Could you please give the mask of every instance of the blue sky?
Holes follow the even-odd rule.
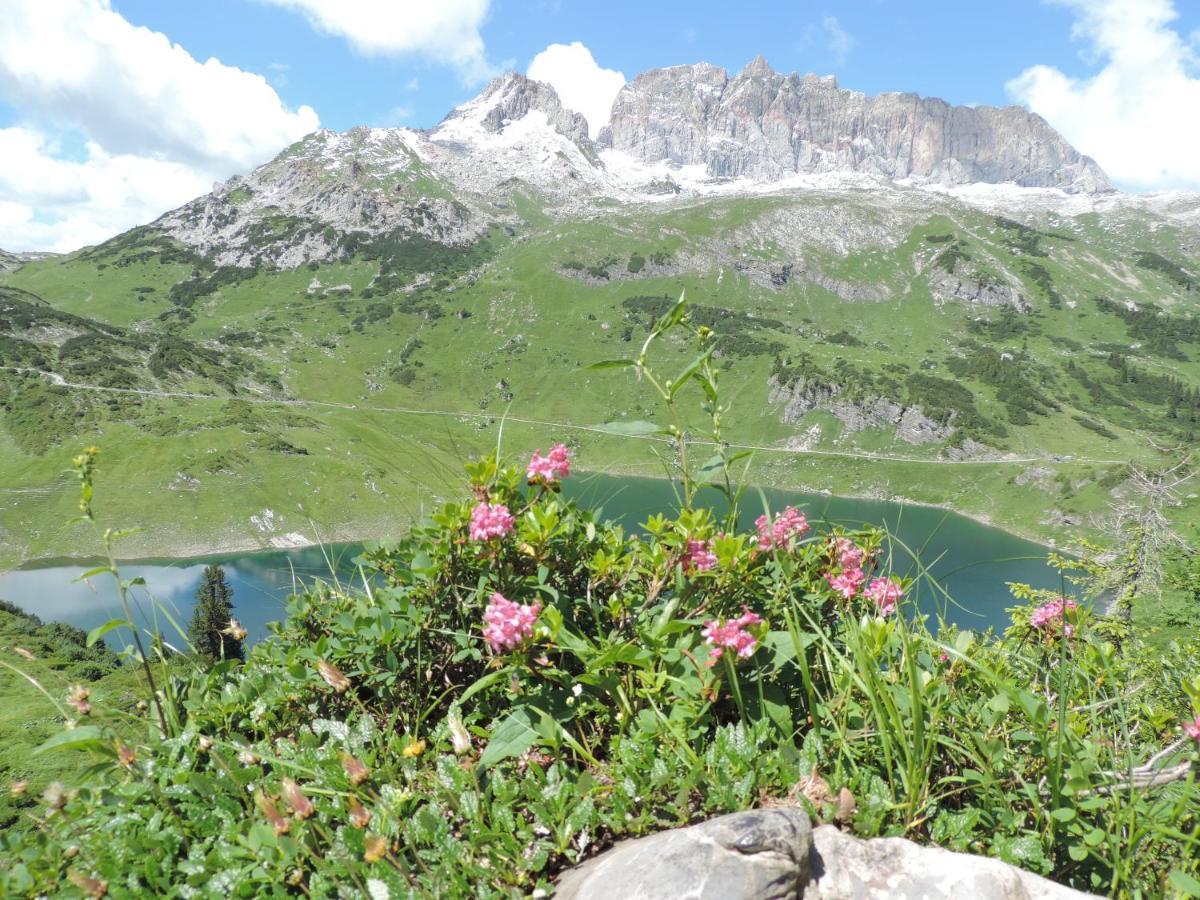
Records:
[[[80,0],[6,0],[0,23],[0,247],[67,249],[103,239],[205,192],[212,182],[260,164],[315,126],[430,126],[505,68],[523,71],[550,46],[581,42],[545,75],[593,121],[622,81],[648,68],[704,60],[736,71],[761,52],[777,70],[835,74],[842,86],[871,93],[901,89],[960,103],[1004,105],[1018,101],[1044,116],[1082,151],[1094,156],[1124,190],[1200,189],[1200,0],[770,0],[667,2],[648,0]]]
[[[1005,83],[1033,64],[1052,64],[1069,75],[1084,76],[1096,67],[1085,59],[1087,48],[1071,38],[1072,10],[1034,0],[867,0],[820,3],[771,0],[735,4],[709,1],[680,3],[619,0],[497,0],[481,28],[492,64],[524,71],[533,57],[551,43],[584,42],[601,66],[622,71],[628,77],[654,67],[707,60],[735,71],[761,52],[777,70],[836,74],[842,86],[872,93],[900,89],[940,97],[954,103],[1009,104]],[[396,121],[422,128],[436,123],[449,109],[478,92],[479,83],[466,84],[452,68],[422,57],[363,56],[338,37],[317,34],[300,15],[248,0],[206,0],[205,4],[154,0],[115,0],[114,7],[133,23],[164,32],[201,59],[214,55],[226,64],[267,75],[289,106],[313,105],[325,125],[338,129]],[[1200,3],[1179,3],[1177,28],[1185,34],[1200,28]],[[824,22],[832,15],[852,45],[839,53]]]

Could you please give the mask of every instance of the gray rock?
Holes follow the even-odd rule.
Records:
[[[600,134],[597,142],[650,163],[668,160],[679,165],[704,165],[712,176],[776,180],[802,172],[852,171],[954,184],[973,182],[1012,183],[1028,187],[1056,187],[1072,192],[1111,192],[1109,179],[1094,161],[1076,151],[1040,117],[1019,107],[961,107],[907,93],[886,93],[873,97],[839,88],[834,77],[775,73],[761,56],[731,79],[725,70],[707,63],[650,70],[626,85],[615,100],[609,125]]]
[[[868,898],[908,898],[926,900],[1069,900],[1093,896],[1068,888],[995,859],[956,853],[935,847],[923,847],[901,838],[858,839],[830,826],[821,826],[813,832],[812,882],[803,895],[804,900],[864,900]]]
[[[954,300],[990,307],[1010,307],[1020,312],[1026,313],[1031,311],[1032,307],[1018,289],[1010,285],[991,283],[949,272],[938,271],[929,278],[930,292],[937,301]]]
[[[956,460],[977,459],[996,456],[995,451],[986,445],[975,441],[967,437],[962,441],[960,446],[949,446],[945,448],[944,455],[947,459]]]
[[[554,895],[561,900],[649,900],[757,898],[780,900],[801,897],[808,878],[813,833],[808,816],[798,808],[779,808],[730,814],[692,826],[620,843],[607,852],[563,874]]]
[[[1033,484],[1039,487],[1047,487],[1051,482],[1056,472],[1052,468],[1035,466],[1024,470],[1014,478],[1014,484],[1022,486]]]
[[[828,825],[813,829],[807,813],[793,806],[730,814],[696,825],[619,843],[608,851],[566,872],[559,880],[555,896],[559,900],[823,900],[872,900],[876,898],[921,898],[925,900],[1070,900],[1089,896],[994,859],[920,846],[901,838],[859,839]]]
[[[28,252],[14,253],[0,249],[0,274],[14,271],[28,262],[49,258],[59,254],[44,252]]]
[[[897,438],[911,444],[918,445],[945,441],[954,433],[953,418],[943,425],[928,417],[920,406],[906,406],[885,397],[865,397],[849,398],[845,396],[841,385],[808,379],[801,379],[789,385],[781,385],[772,377],[768,397],[769,404],[783,404],[780,417],[785,424],[798,424],[811,410],[818,409],[830,412],[842,422],[845,435],[875,427],[895,427]]]

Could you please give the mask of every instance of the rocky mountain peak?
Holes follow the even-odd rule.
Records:
[[[707,64],[652,70],[638,76],[618,93],[609,125],[596,142],[645,163],[705,167],[711,177],[778,181],[801,173],[854,172],[951,185],[976,182],[1003,183],[1090,193],[1112,190],[1107,177],[1094,161],[1080,154],[1042,119],[1019,107],[956,107],[938,99],[897,92],[871,96],[840,88],[833,77],[775,73],[760,55],[732,80],[724,70]]]
[[[533,80],[516,72],[510,72],[495,79],[474,99],[454,109],[434,130],[434,135],[453,132],[456,125],[475,123],[491,134],[498,133],[512,123],[524,118],[531,112],[538,112],[545,116],[547,123],[558,133],[576,143],[588,142],[588,123],[583,115],[564,107],[556,91],[547,83]]]
[[[764,77],[776,74],[764,56],[759,54],[744,68],[740,74],[747,77]]]

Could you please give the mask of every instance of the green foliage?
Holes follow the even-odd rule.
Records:
[[[1042,387],[1031,380],[1030,375],[1045,381],[1050,378],[1049,374],[1032,367],[1023,355],[1002,354],[995,349],[969,342],[965,344],[965,356],[952,358],[946,365],[951,372],[963,379],[973,378],[996,389],[998,399],[1007,407],[1009,420],[1016,426],[1030,423],[1030,414],[1043,416],[1060,409],[1059,405]]]
[[[936,244],[949,244],[934,257],[934,265],[949,273],[954,273],[960,266],[971,261],[968,244],[963,240],[952,235],[928,235],[924,240]]]
[[[196,301],[215,293],[225,286],[234,286],[255,276],[257,270],[249,267],[221,267],[210,270],[206,267],[196,269],[190,278],[178,282],[170,287],[169,298],[172,303],[181,308],[189,309],[195,305]]]
[[[942,424],[947,424],[953,419],[956,426],[965,435],[986,439],[1005,436],[1004,427],[989,420],[977,409],[972,392],[959,382],[941,378],[923,373],[914,373],[907,376],[905,383],[910,404],[920,406],[930,418]]]
[[[265,214],[261,240],[241,262],[265,258],[254,277],[224,283],[186,309],[169,301],[173,284],[216,279],[216,266],[151,227],[62,259],[34,261],[0,278],[0,285],[49,314],[73,315],[92,327],[42,317],[30,327],[0,328],[0,357],[106,391],[54,387],[51,380],[0,372],[0,483],[21,490],[0,504],[0,553],[7,562],[81,552],[63,529],[55,493],[64,439],[104,440],[129,491],[121,495],[123,517],[149,526],[135,553],[170,556],[214,533],[247,536],[248,519],[265,507],[295,508],[297,486],[308,481],[304,513],[341,535],[378,536],[422,506],[450,462],[493,446],[503,410],[506,432],[534,445],[551,437],[516,419],[571,425],[594,467],[632,473],[645,465],[645,443],[586,430],[597,423],[645,419],[649,388],[602,372],[576,384],[571,377],[596,359],[624,355],[684,286],[702,305],[734,315],[708,322],[718,334],[717,364],[736,403],[728,414],[731,439],[759,447],[787,447],[797,429],[769,399],[772,358],[796,360],[802,354],[849,398],[881,397],[906,405],[908,373],[918,372],[963,385],[980,420],[968,427],[965,404],[955,400],[957,433],[1000,451],[992,462],[933,466],[944,446],[907,444],[888,427],[847,433],[830,420],[806,455],[774,452],[757,456],[751,479],[843,493],[886,493],[957,508],[1029,535],[1064,540],[1089,529],[1109,499],[1096,481],[1074,493],[1068,527],[1052,525],[1035,490],[1013,484],[1006,450],[1060,470],[1077,466],[1062,459],[1146,459],[1156,453],[1143,436],[1177,443],[1196,432],[1188,407],[1141,399],[1141,387],[1120,385],[1101,354],[1118,348],[1139,370],[1200,385],[1196,344],[1175,340],[1187,360],[1163,355],[1116,315],[1100,314],[1087,298],[1101,294],[1186,322],[1188,306],[1159,296],[1174,285],[1132,264],[1137,252],[1152,248],[1188,271],[1195,269],[1185,232],[1132,217],[1122,227],[1040,214],[1021,221],[1046,233],[1031,237],[966,206],[951,218],[915,211],[912,238],[864,197],[840,196],[837,213],[872,245],[843,257],[815,237],[788,258],[770,239],[781,218],[824,216],[830,200],[819,192],[784,197],[720,198],[627,211],[611,207],[578,219],[545,219],[517,197],[521,215],[470,248],[407,239],[406,234],[349,237],[312,222],[323,256],[297,269],[276,269],[277,252],[308,233],[284,216]],[[1011,421],[995,387],[946,371],[945,354],[966,334],[998,351],[1020,349],[1031,364],[1026,378],[1063,408],[1044,416],[1025,410]],[[959,271],[971,280],[1023,281],[1037,312],[1025,316],[961,303],[933,304],[919,273],[958,239],[971,258]],[[784,284],[764,283],[725,263],[734,245],[780,274],[788,261],[843,284],[879,286],[886,302],[849,304],[793,271]],[[282,440],[309,451],[307,457],[264,449],[269,438],[223,424],[230,383]],[[178,472],[189,473],[186,512],[173,502],[137,508],[134,498],[176,483]],[[560,277],[561,260],[574,257],[586,269],[612,256],[609,279]],[[1025,260],[1042,265],[1064,302],[1056,311],[1021,267]],[[293,434],[273,421],[301,405],[323,434]],[[636,312],[621,305],[633,293],[660,297],[661,308]],[[397,358],[414,335],[423,345],[404,363]],[[1015,252],[1033,238],[1048,257]],[[1196,521],[1200,505],[1189,500],[1178,516]],[[723,278],[708,277],[702,259],[725,267]],[[1044,383],[1036,367],[1050,367],[1061,381]],[[229,490],[235,477],[253,481],[253,490]],[[122,390],[160,390],[170,396],[123,395]],[[1077,416],[1105,428],[1115,440],[1078,423]],[[164,335],[187,341],[191,347],[161,346]],[[647,260],[639,273],[627,272],[634,256]],[[863,345],[830,343],[843,332]],[[162,378],[147,368],[156,353]]]
[[[1048,253],[1041,245],[1042,239],[1048,238],[1069,242],[1075,240],[1071,236],[1060,233],[1053,233],[1033,228],[1002,216],[996,216],[993,220],[994,224],[1002,230],[1002,240],[1011,251],[1029,256],[1048,257]]]
[[[1197,279],[1177,264],[1157,253],[1144,251],[1135,254],[1135,264],[1141,268],[1160,274],[1188,292],[1195,290],[1197,286]]]
[[[1130,338],[1142,343],[1147,352],[1177,360],[1189,359],[1179,347],[1180,343],[1200,344],[1200,320],[1193,315],[1173,315],[1155,306],[1130,308],[1103,297],[1096,297],[1095,302],[1100,311],[1118,316],[1124,321]]]
[[[0,286],[0,351],[5,351],[4,365],[31,370],[24,372],[0,371],[0,409],[5,412],[4,425],[22,450],[40,456],[63,440],[109,420],[135,421],[140,418],[147,399],[142,393],[175,387],[182,380],[215,393],[237,393],[247,385],[282,390],[279,379],[252,357],[235,350],[204,345],[172,333],[148,334],[55,310],[32,293]],[[103,390],[74,389],[76,383]],[[72,385],[58,384],[55,375]]]
[[[68,753],[52,757],[35,757],[32,752],[43,742],[62,731],[62,715],[56,704],[65,699],[70,684],[88,684],[94,697],[117,708],[132,705],[129,695],[132,686],[129,669],[120,667],[118,657],[101,642],[88,646],[86,632],[61,623],[47,623],[0,599],[0,733],[5,737],[0,746],[0,830],[23,827],[25,814],[36,809],[37,799],[52,779],[72,778],[88,760]],[[9,785],[26,782],[24,790],[14,793]],[[43,695],[29,679],[52,695]]]
[[[232,599],[233,593],[226,581],[223,569],[216,565],[209,565],[205,569],[201,583],[196,592],[196,603],[188,632],[189,639],[195,653],[209,660],[235,659],[240,660],[244,658],[243,639],[235,634],[236,621],[232,617],[233,604]]]
[[[786,330],[784,323],[776,319],[755,317],[740,311],[696,304],[689,304],[689,317],[698,325],[709,328],[716,334],[717,348],[720,352],[741,357],[763,355],[775,355],[783,351],[785,345],[775,340],[764,340],[756,335],[763,330]],[[657,296],[634,296],[623,300],[622,306],[634,320],[642,323],[649,331],[676,303],[669,295]]]
[[[968,324],[968,331],[989,341],[999,343],[1013,340],[1017,338],[1040,333],[1039,325],[1029,317],[1018,312],[1010,307],[1005,307],[996,318],[973,318]]]
[[[1200,643],[1148,656],[1129,635],[1117,650],[1102,620],[1080,612],[1069,640],[1031,627],[1025,606],[1002,641],[968,632],[931,633],[922,619],[882,618],[868,599],[841,600],[824,577],[838,565],[835,537],[853,540],[886,573],[886,537],[873,532],[811,536],[791,547],[762,552],[754,535],[724,534],[703,508],[648,520],[639,540],[489,458],[470,465],[471,494],[519,511],[515,533],[499,541],[473,542],[467,533],[472,501],[446,504],[428,524],[362,558],[371,586],[360,591],[320,584],[290,600],[287,620],[239,666],[231,661],[173,684],[183,726],[171,736],[125,741],[98,728],[72,738],[103,765],[60,809],[39,808],[40,829],[0,839],[3,886],[10,892],[54,891],[71,872],[137,893],[224,889],[249,896],[293,885],[318,896],[341,888],[363,894],[373,878],[399,892],[463,891],[499,895],[549,888],[556,872],[615,841],[776,798],[805,803],[820,821],[842,814],[833,800],[844,787],[856,802],[850,826],[862,835],[895,834],[996,856],[1087,890],[1160,892],[1172,871],[1196,875],[1198,790],[1187,778],[1147,792],[1108,787],[1173,739],[1179,720],[1195,715],[1181,685],[1200,663]],[[531,642],[510,653],[493,653],[481,638],[482,611],[493,591],[542,608]],[[749,658],[723,657],[710,666],[703,622],[736,616],[747,606],[764,617],[767,629]],[[688,540],[710,540],[718,563],[706,572],[687,567]]]
[[[197,266],[202,264],[201,257],[192,249],[149,226],[141,226],[132,229],[80,254],[82,259],[102,265],[112,265],[119,268],[124,268],[151,260],[162,265],[181,263]]]

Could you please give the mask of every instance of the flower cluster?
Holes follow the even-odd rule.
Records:
[[[1064,636],[1071,638],[1074,633],[1074,627],[1066,621],[1067,611],[1077,609],[1076,603],[1064,597],[1046,603],[1034,610],[1030,617],[1030,623],[1031,627],[1042,630],[1050,630],[1057,623],[1061,623]]]
[[[70,687],[67,702],[71,706],[82,716],[90,715],[91,707],[88,701],[90,694],[89,688],[78,684]]]
[[[837,538],[835,542],[835,549],[840,565],[846,570],[861,569],[864,559],[864,551],[848,538]]]
[[[684,571],[698,571],[703,572],[711,569],[717,564],[717,557],[712,549],[712,540],[705,540],[688,539],[682,561]]]
[[[711,620],[705,622],[703,636],[712,647],[708,665],[715,665],[721,658],[726,649],[732,649],[738,657],[746,658],[752,655],[758,644],[757,626],[762,625],[763,619],[744,606],[743,613],[740,617],[723,622]]]
[[[497,592],[492,594],[484,615],[485,625],[483,631],[484,639],[495,654],[513,650],[532,638],[534,625],[541,610],[540,602],[529,605],[515,603]]]
[[[802,536],[810,529],[805,515],[789,505],[783,512],[777,515],[773,523],[765,514],[758,517],[755,522],[759,540],[758,545],[760,550],[768,550],[774,547],[789,548],[793,540]]]
[[[865,580],[865,574],[861,568],[844,569],[840,574],[827,573],[826,577],[832,590],[842,595],[845,600],[854,599]]]
[[[880,615],[886,617],[896,612],[898,602],[903,596],[903,588],[895,578],[877,578],[872,581],[863,592],[865,597],[877,604]]]
[[[515,519],[506,506],[498,503],[494,504],[480,502],[472,511],[469,530],[470,539],[474,541],[485,541],[501,537],[513,531]]]
[[[540,450],[534,452],[527,467],[527,477],[529,481],[541,480],[548,482],[554,482],[567,477],[570,471],[569,449],[562,443],[557,443],[552,447],[547,456],[542,456]]]

